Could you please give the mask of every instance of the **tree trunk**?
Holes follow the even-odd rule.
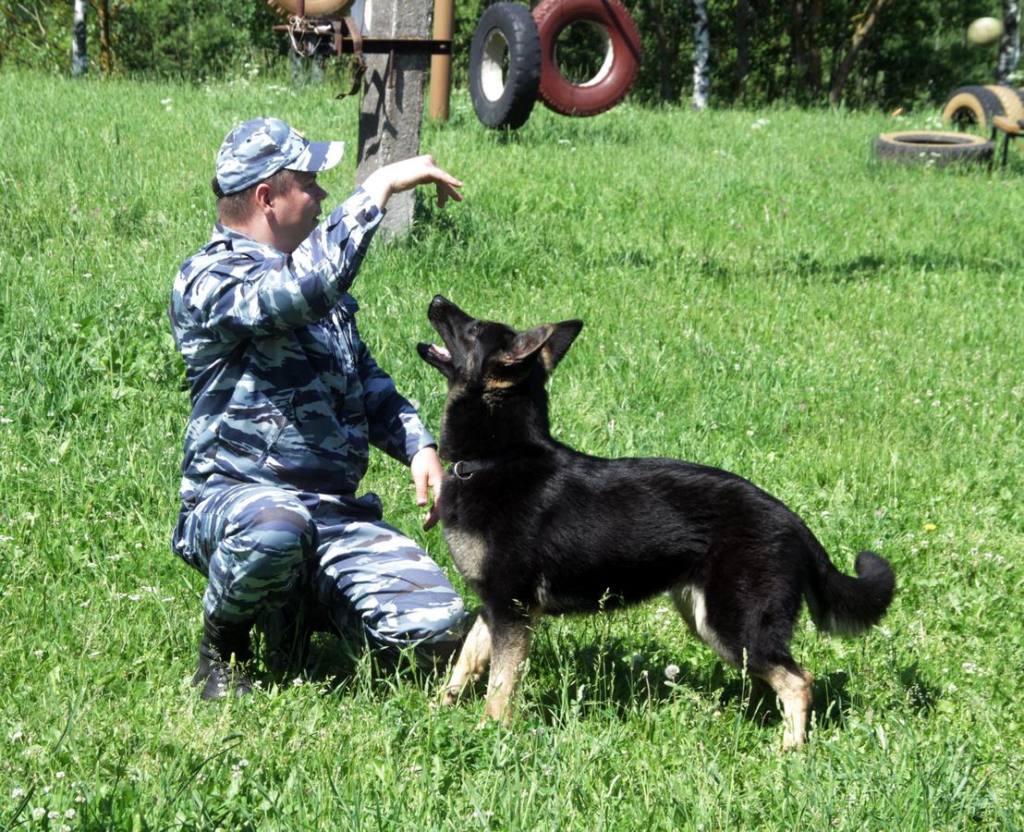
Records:
[[[707,0],[694,0],[695,21],[694,26],[695,53],[694,58],[694,75],[693,108],[698,111],[707,108],[710,88],[710,44]]]
[[[113,68],[110,34],[110,21],[109,0],[95,0],[99,26],[99,59],[101,72],[108,77],[111,73]]]
[[[806,31],[808,51],[807,78],[807,87],[812,97],[816,99],[820,93],[822,84],[822,64],[820,40],[823,11],[822,0],[810,0],[808,8],[808,23]]]
[[[750,5],[749,0],[737,0],[735,15],[735,26],[737,49],[736,76],[737,97],[742,98],[745,82],[750,69]]]
[[[997,83],[1010,85],[1010,76],[1017,68],[1020,56],[1020,39],[1019,35],[1020,21],[1020,7],[1019,0],[1003,0],[1003,18],[1004,32],[1000,39],[997,69]]]
[[[86,46],[86,14],[87,0],[74,0],[74,14],[73,21],[71,75],[77,77],[86,74],[88,64]]]
[[[831,80],[829,95],[829,103],[834,106],[838,105],[842,97],[842,93],[857,56],[877,22],[881,11],[891,0],[869,0],[868,7],[857,24],[853,35],[849,49],[843,58]]]

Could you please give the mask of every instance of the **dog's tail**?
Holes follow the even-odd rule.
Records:
[[[882,557],[870,551],[860,551],[855,562],[856,578],[843,574],[833,564],[822,546],[811,536],[813,543],[813,561],[809,569],[810,574],[805,593],[812,618],[819,629],[840,635],[851,636],[861,634],[879,621],[891,603],[895,587],[895,576],[890,564]]]

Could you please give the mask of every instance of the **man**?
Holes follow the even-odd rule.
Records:
[[[435,563],[409,539],[382,521],[381,500],[374,494],[355,495],[367,467],[370,442],[410,466],[419,505],[439,500],[442,471],[434,442],[411,405],[377,365],[355,327],[356,301],[348,292],[392,193],[434,183],[439,203],[460,198],[461,183],[424,155],[378,169],[344,202],[322,219],[321,204],[328,196],[315,177],[341,161],[341,142],[310,142],[280,119],[258,117],[230,130],[219,151],[212,185],[218,200],[218,220],[209,243],[185,261],[173,287],[170,315],[175,341],[185,361],[193,409],[185,436],[180,516],[172,538],[172,550],[209,579],[203,598],[204,624],[194,685],[202,684],[203,700],[249,693],[250,632],[256,624],[265,632],[267,664],[279,669],[304,658],[311,618],[338,631],[359,627],[372,645],[394,650],[409,646],[425,657],[446,658],[460,638],[464,604]]]

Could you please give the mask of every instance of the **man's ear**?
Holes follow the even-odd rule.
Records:
[[[270,207],[272,202],[273,194],[271,186],[265,181],[256,185],[253,191],[252,200],[252,205],[260,210],[264,210]]]
[[[548,373],[552,372],[555,367],[562,359],[582,329],[584,323],[580,320],[570,320],[548,326],[553,330],[541,349],[541,358]]]

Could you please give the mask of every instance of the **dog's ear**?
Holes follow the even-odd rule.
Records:
[[[583,327],[582,321],[571,320],[555,324],[547,324],[519,333],[512,345],[501,357],[502,363],[510,366],[519,364],[539,351],[540,359],[549,374],[561,360]]]
[[[511,346],[500,355],[500,361],[509,366],[517,365],[533,355],[545,345],[549,338],[553,335],[554,329],[553,325],[547,324],[517,334]]]
[[[582,329],[584,323],[580,320],[570,320],[548,326],[553,330],[544,344],[541,353],[541,358],[548,373],[552,372],[555,367],[562,359]]]

